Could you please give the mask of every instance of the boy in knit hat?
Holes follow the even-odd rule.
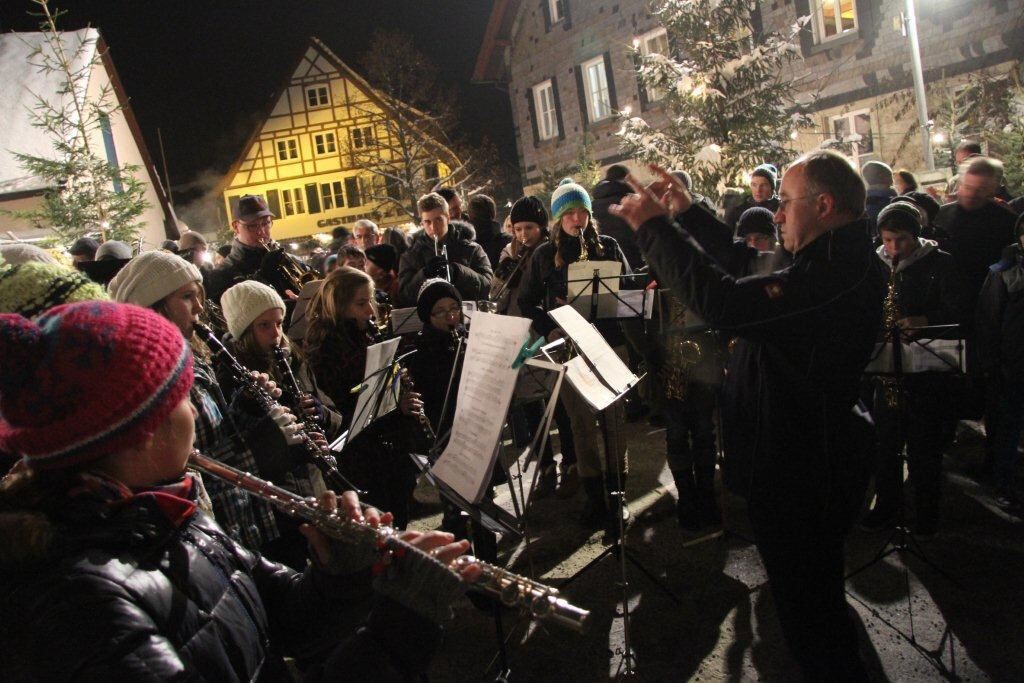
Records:
[[[725,223],[735,231],[737,223],[744,212],[750,208],[757,207],[765,208],[774,214],[778,209],[778,198],[776,194],[778,187],[778,171],[774,165],[766,163],[756,167],[751,171],[749,185],[750,194],[739,204],[729,209],[725,215]]]
[[[19,265],[0,265],[0,313],[16,313],[31,319],[59,304],[93,300],[107,300],[107,295],[101,286],[79,272],[55,263],[29,262]]]
[[[177,328],[154,312],[134,306],[99,301],[58,306],[35,323],[17,315],[0,315],[0,355],[9,360],[0,373],[0,448],[21,455],[25,469],[7,476],[0,490],[0,568],[6,597],[0,604],[0,652],[7,677],[18,680],[112,679],[121,680],[192,678],[215,680],[291,679],[282,656],[300,657],[311,641],[333,646],[317,673],[326,679],[363,678],[413,679],[423,673],[440,638],[439,623],[464,584],[480,573],[474,566],[458,575],[446,566],[469,547],[446,534],[406,532],[400,538],[422,551],[398,556],[372,584],[380,597],[368,611],[362,597],[369,592],[376,546],[341,546],[311,527],[303,528],[317,558],[301,575],[237,545],[197,504],[198,480],[185,469],[192,450],[192,352]],[[318,504],[347,518],[374,524],[389,521],[348,493],[339,499],[327,493]],[[346,641],[332,643],[331,624],[362,623]],[[389,642],[397,637],[403,643],[398,656]],[[75,633],[74,637],[51,637],[56,633]]]

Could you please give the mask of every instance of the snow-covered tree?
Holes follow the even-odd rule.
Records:
[[[149,205],[144,197],[145,184],[136,177],[138,167],[128,164],[112,165],[95,146],[96,133],[109,124],[110,118],[121,108],[111,87],[105,87],[92,97],[88,93],[90,74],[102,57],[93,37],[80,41],[71,38],[80,34],[60,32],[46,0],[33,0],[40,8],[42,40],[30,58],[42,74],[58,74],[61,82],[56,93],[34,93],[35,103],[31,113],[32,125],[45,131],[52,142],[53,154],[44,156],[14,153],[22,167],[29,173],[47,181],[51,189],[45,192],[41,205],[37,209],[11,212],[15,216],[29,221],[36,226],[50,228],[65,247],[82,235],[99,234],[102,240],[113,239],[133,242],[142,228],[141,217]]]
[[[795,101],[795,82],[784,75],[785,67],[800,56],[799,47],[795,40],[808,18],[802,18],[783,35],[762,31],[756,18],[757,2],[753,0],[661,0],[654,10],[668,34],[671,55],[653,53],[640,59],[640,78],[647,91],[659,94],[669,125],[655,129],[640,117],[621,113],[622,126],[618,134],[625,152],[638,159],[688,169],[698,190],[716,197],[724,186],[740,184],[743,172],[761,163],[783,161],[793,153],[789,146],[793,132],[811,123]]]

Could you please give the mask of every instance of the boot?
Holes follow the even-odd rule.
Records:
[[[600,477],[581,477],[580,481],[586,496],[585,504],[579,522],[587,528],[599,528],[604,524],[607,516],[607,508],[605,500],[605,493],[603,483]]]
[[[694,531],[699,528],[695,496],[696,488],[692,471],[672,470],[672,474],[677,488],[678,497],[677,502],[677,519],[680,527],[685,530]]]
[[[716,498],[714,488],[710,489],[698,489],[696,492],[696,510],[697,518],[700,528],[714,527],[721,526],[721,512]]]
[[[567,499],[575,496],[580,487],[580,479],[576,464],[571,464],[567,466],[560,466],[561,477],[560,482],[556,490],[556,496],[561,499]]]

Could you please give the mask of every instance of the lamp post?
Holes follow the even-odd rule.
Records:
[[[903,32],[910,40],[915,96],[925,164],[928,171],[935,171],[934,157],[930,139],[930,131],[931,123],[928,117],[927,105],[915,9],[915,0],[905,0],[905,9],[902,19]]]

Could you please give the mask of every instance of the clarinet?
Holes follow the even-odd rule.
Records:
[[[368,524],[345,519],[336,513],[323,510],[311,499],[307,499],[247,473],[208,457],[194,450],[189,457],[190,464],[203,472],[237,487],[273,505],[283,513],[306,521],[330,537],[349,544],[370,544],[379,551],[381,563],[387,563],[406,553],[427,554],[421,550],[401,540],[393,528],[386,526],[374,527]],[[521,608],[533,618],[550,621],[582,632],[589,615],[588,611],[573,605],[560,596],[556,589],[469,556],[458,557],[449,567],[456,571],[475,563],[483,570],[480,580],[469,585],[470,589],[500,600],[505,606]]]
[[[302,409],[301,402],[308,394],[300,388],[287,357],[286,352],[286,347],[282,346],[276,346],[273,350],[273,355],[279,374],[287,385],[286,387],[287,391],[283,394],[282,399],[286,395],[292,397],[288,406],[298,418],[302,413]]]
[[[227,349],[211,329],[199,323],[195,323],[194,328],[200,335],[210,348],[215,358],[227,363],[233,378],[258,404],[261,410],[268,414],[280,405],[255,379],[250,376],[249,372]],[[326,449],[317,444],[303,424],[298,434],[304,452],[310,461],[321,473],[328,487],[340,491],[351,490],[362,492],[338,471],[335,457]]]

